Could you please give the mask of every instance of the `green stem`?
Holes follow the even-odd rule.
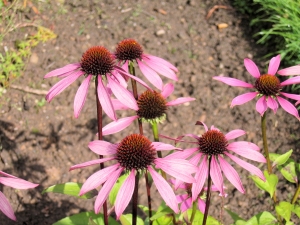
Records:
[[[211,192],[212,180],[210,175],[211,163],[212,157],[211,155],[209,159],[208,170],[208,181],[207,192],[205,211],[203,219],[202,225],[206,225],[207,217],[208,217],[208,213],[210,202]]]
[[[139,180],[139,172],[137,171],[135,178],[135,186],[133,195],[132,200],[132,225],[136,225],[137,223],[137,216],[138,194],[138,190],[139,184],[138,186]]]
[[[193,223],[197,209],[197,204],[195,200],[193,203],[192,214],[190,219],[190,223],[193,224]]]
[[[297,200],[300,193],[300,185],[298,185],[298,187],[292,199],[291,203],[294,204]]]

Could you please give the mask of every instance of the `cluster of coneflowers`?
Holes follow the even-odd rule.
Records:
[[[177,138],[168,138],[175,141],[174,145],[164,143],[159,141],[159,137],[167,137],[159,135],[158,124],[164,122],[168,107],[196,100],[189,97],[182,97],[172,101],[166,101],[174,90],[174,85],[170,83],[164,84],[159,74],[177,82],[177,68],[166,60],[144,53],[139,43],[132,39],[125,39],[118,44],[114,53],[101,46],[96,46],[89,49],[83,54],[80,62],[67,65],[46,74],[44,78],[55,77],[63,78],[52,87],[46,97],[48,102],[79,78],[84,78],[75,96],[74,103],[74,117],[78,117],[84,105],[90,83],[95,81],[98,127],[98,139],[89,143],[90,150],[99,155],[99,158],[72,166],[71,170],[82,168],[93,165],[100,165],[100,170],[88,177],[78,195],[82,195],[96,188],[100,187],[94,206],[95,213],[99,213],[103,207],[104,223],[108,225],[108,212],[106,200],[121,175],[128,174],[119,190],[113,206],[118,220],[132,199],[132,225],[137,223],[138,181],[144,176],[147,188],[149,215],[149,219],[152,215],[150,188],[153,182],[165,203],[173,210],[173,223],[177,224],[175,214],[183,213],[192,207],[192,216],[186,222],[192,224],[197,209],[204,213],[203,224],[206,224],[211,191],[218,191],[222,197],[226,196],[223,175],[243,194],[245,191],[238,173],[230,163],[234,162],[262,180],[266,180],[261,170],[255,166],[241,159],[237,155],[261,163],[270,163],[266,152],[266,158],[260,152],[260,148],[253,143],[244,141],[231,141],[244,135],[245,131],[237,129],[224,133],[212,125],[209,129],[203,122],[197,121],[196,125],[204,126],[205,131],[202,135],[192,134],[185,134]],[[282,75],[296,75],[300,73],[300,66],[292,67],[278,71],[280,60],[280,55],[271,59],[267,74],[261,75],[255,63],[249,59],[245,59],[244,63],[247,70],[256,80],[253,85],[233,78],[221,77],[213,78],[230,85],[255,89],[254,91],[236,97],[232,102],[232,106],[243,104],[257,97],[256,109],[264,119],[267,108],[272,109],[275,114],[279,103],[284,110],[299,119],[298,110],[288,101],[284,97],[300,101],[300,96],[282,92],[282,88],[287,85],[300,83],[300,76],[288,79],[280,83],[275,73]],[[103,136],[113,134],[125,129],[132,124],[136,119],[138,123],[137,133],[129,134],[117,143],[111,143],[103,140]],[[1,211],[11,219],[15,219],[7,201],[0,191],[0,201],[5,202],[0,206]],[[0,177],[0,183],[14,187],[11,182],[22,182],[10,175],[0,172],[8,178]],[[143,123],[150,123],[153,130],[153,138],[146,137],[143,132]],[[116,110],[133,110],[134,115],[122,118],[117,118]],[[150,87],[146,82],[136,76],[135,67],[138,67],[143,75],[154,88]],[[113,122],[103,126],[102,121],[102,109]],[[185,149],[175,144],[179,142],[195,143],[195,147]],[[183,189],[185,194],[175,194],[176,189]],[[138,93],[138,85],[142,85],[145,92]],[[104,166],[104,162],[110,162],[110,166]],[[130,79],[132,88],[127,87]],[[190,138],[196,139],[194,141],[186,140]]]

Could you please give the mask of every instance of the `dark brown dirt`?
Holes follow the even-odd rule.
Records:
[[[55,40],[39,45],[34,49],[23,76],[13,84],[46,91],[57,82],[56,78],[44,80],[43,75],[56,68],[79,61],[83,52],[93,45],[102,45],[113,51],[117,43],[125,38],[135,38],[144,48],[145,52],[168,60],[179,68],[179,82],[175,83],[175,91],[171,97],[194,96],[197,100],[188,104],[170,108],[166,122],[160,128],[160,133],[173,137],[187,133],[202,134],[204,129],[194,125],[197,120],[203,121],[209,126],[214,125],[224,132],[239,128],[247,131],[247,135],[242,139],[262,146],[260,126],[260,116],[255,110],[255,101],[230,109],[231,100],[237,95],[245,92],[245,89],[233,88],[213,80],[212,77],[221,74],[251,82],[251,77],[243,67],[243,58],[250,57],[259,64],[265,71],[268,63],[259,59],[268,50],[256,45],[248,25],[234,9],[217,9],[208,20],[205,19],[207,12],[216,4],[231,7],[229,1],[198,1],[194,0],[160,1],[134,0],[72,1],[57,0],[46,3],[39,2],[37,6],[43,16],[38,15],[31,11],[26,14],[26,18],[40,23],[44,26],[52,29],[58,36]],[[8,187],[0,187],[13,206],[18,222],[14,223],[0,213],[0,223],[5,225],[14,224],[32,225],[51,224],[67,216],[93,209],[94,200],[82,200],[57,194],[41,194],[41,190],[54,184],[73,181],[82,182],[98,168],[94,167],[68,172],[70,166],[98,157],[88,149],[87,144],[96,138],[96,114],[94,88],[90,88],[87,101],[79,118],[75,119],[73,115],[73,100],[80,81],[78,81],[50,102],[39,108],[36,103],[45,97],[10,88],[1,99],[0,138],[2,147],[0,169],[14,175],[41,185],[35,189],[16,191]],[[294,117],[279,109],[276,115],[268,110],[268,132],[269,148],[271,152],[284,152],[292,148],[294,160],[300,151],[299,137],[300,125]],[[249,177],[249,173],[234,165],[238,170],[247,193],[243,196],[226,181],[228,197],[224,201],[224,206],[246,219],[261,211],[269,209],[270,201],[267,195],[257,189]],[[222,201],[217,195],[213,195],[209,213],[217,218],[221,215],[224,224],[229,224],[233,221],[226,212],[220,212]],[[279,199],[283,199],[296,188],[282,180],[279,184],[281,188],[278,194]],[[118,142],[128,133],[137,132],[137,127],[131,126],[123,132],[104,138],[112,142]],[[10,46],[16,38],[20,38],[14,31],[11,37],[7,36],[1,46]],[[151,130],[146,126],[145,135],[152,138]],[[228,23],[228,28],[218,29],[220,23]],[[22,32],[31,33],[35,28],[25,28]],[[141,194],[140,202],[145,202],[145,195]],[[160,199],[154,202],[154,209],[158,206]],[[111,121],[104,116],[104,125]],[[119,117],[127,115],[123,112]]]

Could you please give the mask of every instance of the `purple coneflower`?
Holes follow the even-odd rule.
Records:
[[[157,122],[161,122],[165,119],[167,110],[169,106],[172,106],[195,100],[195,98],[188,97],[184,97],[178,98],[172,101],[167,102],[166,98],[172,94],[174,90],[174,85],[170,83],[165,85],[161,93],[154,91],[150,91],[148,90],[141,94],[136,102],[138,106],[136,113],[137,115],[129,117],[122,118],[117,121],[114,121],[104,127],[103,128],[103,135],[107,135],[119,132],[127,127],[135,120],[139,118],[143,120],[151,123],[153,121]],[[113,102],[115,109],[129,109],[119,101],[115,99]]]
[[[93,77],[97,80],[98,84],[97,89],[99,100],[105,112],[111,119],[116,120],[116,116],[110,97],[110,91],[124,104],[128,107],[134,109],[138,109],[135,100],[127,89],[126,90],[127,84],[123,77],[129,77],[136,80],[147,88],[150,88],[143,81],[136,77],[129,74],[121,68],[115,65],[114,56],[105,48],[101,46],[94,46],[87,50],[83,55],[80,63],[73,63],[47,73],[44,78],[54,77],[55,76],[63,78],[50,89],[45,99],[49,102],[57,95],[74,82],[78,77],[84,76],[85,78],[78,90],[75,96],[74,103],[74,117],[78,117],[85,102],[90,82]],[[104,83],[107,82],[107,85]]]
[[[281,82],[275,74],[287,76],[300,74],[300,66],[296,66],[284,69],[278,71],[279,66],[280,62],[280,54],[270,60],[269,66],[267,74],[261,75],[258,68],[254,62],[248,58],[244,59],[244,64],[247,70],[256,80],[254,84],[250,84],[240,80],[233,78],[217,76],[212,78],[219,81],[220,81],[231,86],[243,87],[248,88],[255,88],[255,91],[240,95],[236,97],[232,100],[231,107],[233,107],[236,105],[241,105],[253,99],[258,95],[259,98],[256,104],[256,110],[263,116],[264,112],[269,108],[276,112],[278,108],[278,102],[284,110],[299,119],[298,110],[290,102],[280,96],[283,96],[295,100],[300,101],[300,95],[293,94],[289,94],[281,91],[283,87],[291,84],[295,84],[300,83],[300,76],[294,77]]]
[[[144,54],[141,46],[138,42],[133,39],[125,39],[118,44],[115,52],[115,56],[118,61],[123,64],[122,68],[128,72],[128,63],[131,62],[136,61],[142,73],[154,86],[160,90],[162,90],[163,86],[162,80],[158,74],[162,75],[173,80],[177,81],[178,79],[175,73],[179,70],[173,65],[167,61],[161,58],[148,54]]]
[[[6,173],[2,171],[0,171],[0,183],[4,185],[9,186],[16,189],[25,189],[34,188],[40,184],[35,184]],[[0,209],[6,216],[12,220],[16,221],[16,218],[13,210],[9,202],[3,193],[0,190]]]
[[[259,151],[259,147],[251,142],[241,141],[228,143],[228,141],[244,135],[246,131],[240,130],[235,130],[231,131],[225,135],[212,125],[210,131],[205,124],[201,122],[197,122],[196,125],[203,125],[205,128],[205,133],[199,137],[193,134],[187,134],[181,137],[187,136],[195,138],[197,141],[198,147],[187,149],[183,151],[174,153],[164,158],[170,159],[177,158],[175,157],[187,158],[193,155],[193,164],[198,165],[199,163],[199,170],[195,175],[196,182],[192,186],[192,200],[195,201],[203,188],[205,181],[208,176],[208,164],[211,160],[211,165],[210,174],[212,181],[222,196],[225,196],[224,190],[223,179],[222,172],[230,182],[242,193],[244,193],[244,188],[237,172],[223,157],[226,156],[245,169],[254,175],[258,176],[260,179],[265,180],[263,173],[258,168],[247,162],[231,154],[231,153],[235,153],[248,159],[263,163],[267,162],[265,158]],[[203,158],[200,165],[199,162],[203,155]]]
[[[133,134],[126,137],[118,144],[112,144],[108,142],[99,140],[90,142],[89,147],[94,153],[101,155],[113,155],[112,157],[94,160],[73,166],[69,169],[71,170],[108,161],[114,160],[118,161],[115,164],[99,171],[90,176],[83,185],[80,191],[80,195],[82,195],[104,183],[104,184],[97,196],[94,207],[95,213],[99,213],[100,209],[107,198],[112,188],[123,171],[129,173],[129,175],[124,182],[121,187],[116,198],[115,205],[115,211],[118,219],[127,206],[133,194],[135,183],[135,176],[136,172],[142,172],[146,170],[151,174],[153,181],[162,197],[168,206],[177,213],[179,211],[176,197],[171,187],[162,176],[153,169],[153,166],[159,167],[171,176],[188,183],[195,182],[195,179],[190,175],[198,170],[196,167],[187,161],[179,158],[173,159],[156,158],[157,151],[179,149],[171,145],[160,142],[152,142],[142,135],[138,134]]]

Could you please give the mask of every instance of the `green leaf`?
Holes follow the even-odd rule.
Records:
[[[279,156],[280,158],[280,154],[273,153],[269,153],[269,157],[272,162],[274,162]]]
[[[276,206],[276,209],[275,207],[277,213],[287,221],[290,221],[291,215],[291,213],[294,207],[291,203],[282,201],[282,202],[278,203],[280,204]]]
[[[129,176],[129,173],[126,173],[119,177],[117,181],[110,192],[109,197],[109,201],[111,205],[114,205],[118,192],[126,178]]]
[[[299,205],[295,205],[293,210],[292,210],[298,217],[299,219],[300,217],[300,206]]]
[[[88,225],[97,225],[92,219],[90,216]]]
[[[234,224],[237,225],[243,225],[247,222],[245,220],[240,217],[235,213],[227,209],[225,209],[227,212],[232,218],[234,220]]]
[[[203,218],[203,213],[198,210],[197,210],[195,214],[194,221],[193,219],[193,224],[202,224]],[[214,218],[210,216],[208,216],[207,221],[206,225],[207,224],[212,225],[220,225],[219,221],[218,221]],[[187,210],[188,216],[190,219],[192,214],[192,209],[189,209]]]
[[[132,223],[132,214],[127,214],[123,215],[123,213],[120,217],[120,221],[122,225],[131,225]],[[138,217],[137,218],[137,225],[144,225],[144,223],[142,219]]]
[[[81,183],[68,182],[68,183],[59,184],[51,186],[43,190],[42,194],[51,192],[56,193],[58,193],[73,196],[78,197],[76,198],[88,199],[92,198],[98,194],[98,190],[94,189],[81,196],[79,196],[79,193],[81,188],[83,184]]]
[[[258,214],[254,216],[244,224],[247,225],[267,225],[265,224],[271,225],[275,225],[277,222],[276,218],[270,213],[265,211],[263,212]]]
[[[82,225],[89,224],[90,218],[92,218],[93,222],[94,222],[98,225],[104,225],[104,223],[103,214],[95,214],[94,212],[90,211],[88,212],[84,212],[67,217],[64,218],[58,221],[51,225]],[[109,217],[108,220],[109,224],[112,225],[119,225],[119,223],[111,217]]]
[[[286,154],[281,155],[275,159],[272,165],[272,167],[276,166],[277,165],[281,165],[287,162],[287,161],[290,157],[293,151],[294,150],[291,150],[285,153]]]
[[[138,205],[138,206],[148,217],[149,212],[149,208],[145,206],[142,205]]]
[[[286,179],[290,182],[292,183],[296,183],[297,181],[296,166],[294,161],[290,161],[288,164],[284,164],[284,165],[278,167],[280,171],[285,178]]]
[[[255,183],[257,187],[261,189],[262,190],[267,191],[270,195],[272,197],[275,191],[277,183],[278,183],[278,177],[274,174],[270,174],[266,171],[264,171],[264,175],[266,179],[266,182],[265,182],[258,177],[256,176],[251,176],[251,177]]]

